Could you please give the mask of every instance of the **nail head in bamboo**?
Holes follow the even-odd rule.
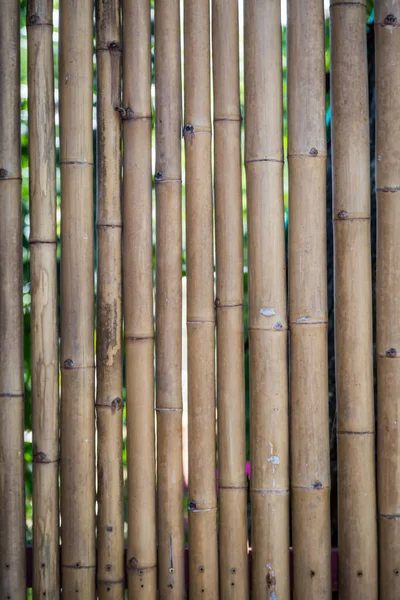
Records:
[[[155,5],[155,75],[156,97],[156,289],[156,389],[157,415],[157,478],[158,500],[158,581],[160,599],[181,599],[186,597],[184,565],[183,488],[182,427],[182,207],[181,182],[182,124],[182,96],[180,30],[180,0],[156,0]]]
[[[1,354],[0,379],[0,494],[2,500],[0,508],[0,551],[1,561],[0,596],[18,599],[26,598],[24,465],[23,350],[22,273],[21,191],[20,140],[20,3],[16,0],[6,0],[2,5],[2,17],[0,23],[0,70],[1,76],[0,99],[0,202],[3,208],[0,223],[0,349]]]
[[[376,169],[378,241],[377,255],[378,259],[377,274],[377,342],[378,410],[378,494],[380,591],[381,597],[393,600],[400,595],[400,587],[399,504],[400,500],[397,482],[399,447],[399,406],[400,364],[397,359],[400,342],[400,332],[398,324],[399,311],[397,302],[399,277],[398,254],[400,223],[398,205],[400,194],[397,159],[398,151],[398,127],[400,80],[398,76],[398,56],[400,40],[398,22],[400,15],[400,3],[381,0],[375,3],[375,35],[376,53],[375,58],[376,80]]]
[[[326,247],[326,164],[324,6],[321,0],[288,2],[288,153],[289,175],[289,265],[291,401],[291,451],[292,465],[291,476],[294,560],[294,598],[299,599],[309,596],[318,600],[331,597],[330,530],[330,482],[328,392]]]
[[[249,0],[245,5],[244,25],[245,77],[245,151],[248,227],[249,301],[250,377],[251,483],[253,572],[252,593],[256,600],[271,596],[288,599],[290,595],[289,574],[289,509],[287,339],[286,277],[284,226],[283,167],[282,59],[280,1],[258,2]]]
[[[372,358],[372,302],[370,240],[369,133],[367,52],[366,41],[366,8],[364,4],[345,4],[334,1],[331,5],[331,71],[334,210],[335,254],[335,292],[336,380],[338,403],[338,451],[340,596],[344,598],[376,599],[378,592],[374,441],[374,412]]]

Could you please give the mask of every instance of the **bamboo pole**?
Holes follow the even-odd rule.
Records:
[[[2,211],[0,222],[0,374],[0,562],[0,596],[4,598],[23,599],[26,595],[24,465],[24,417],[22,279],[22,239],[21,216],[20,117],[20,3],[16,0],[5,0],[2,4],[2,13],[0,22],[0,204]]]
[[[152,269],[152,192],[151,169],[151,94],[150,13],[150,3],[146,0],[123,0],[123,107],[120,112],[124,127],[124,223],[123,254],[124,316],[126,359],[128,482],[128,551],[127,562],[129,597],[150,599],[156,598],[157,588],[155,481],[155,433],[153,376],[154,372],[154,343]]]
[[[54,86],[52,0],[29,0],[27,7],[29,115],[30,234],[31,278],[31,336],[33,440],[33,594],[36,599],[44,596],[54,600],[59,597],[59,496],[58,490],[59,440],[58,355],[56,224],[55,124],[54,117]]]
[[[62,574],[63,598],[95,598],[95,481],[94,422],[93,273],[93,144],[92,131],[93,57],[92,53],[93,35],[93,6],[90,0],[78,3],[71,0],[61,0],[60,5],[60,42],[59,53],[61,208],[61,354],[62,392],[61,466]]]
[[[378,0],[375,4],[376,92],[376,180],[378,217],[377,314],[378,410],[378,470],[380,585],[380,598],[387,600],[396,600],[400,595],[399,562],[400,558],[399,529],[399,514],[400,492],[397,483],[399,470],[400,447],[398,442],[400,373],[398,360],[400,338],[399,320],[400,315],[396,300],[399,294],[400,276],[398,261],[400,238],[399,186],[397,153],[399,136],[395,122],[400,109],[400,79],[399,72],[400,32],[399,28],[400,12],[400,1],[390,2]]]
[[[213,0],[212,9],[213,71],[214,93],[215,168],[216,244],[217,276],[217,367],[219,494],[220,517],[219,526],[220,598],[248,598],[247,521],[247,480],[245,468],[246,453],[245,436],[243,299],[243,243],[241,161],[241,124],[239,90],[239,54],[238,1]]]
[[[98,247],[97,340],[97,398],[96,403],[98,435],[98,455],[97,588],[100,599],[122,599],[124,591],[124,571],[123,554],[124,532],[123,509],[122,430],[122,330],[121,326],[122,300],[122,265],[121,246],[122,240],[120,135],[121,125],[119,115],[115,109],[120,107],[121,93],[121,48],[120,43],[119,0],[97,0],[96,5],[97,102],[97,178],[98,194],[97,225]]]
[[[215,322],[213,268],[213,234],[212,211],[210,78],[210,9],[208,0],[184,0],[184,37],[185,57],[184,70],[185,92],[185,123],[184,127],[186,172],[187,299],[188,365],[188,428],[189,450],[189,592],[191,600],[201,599],[214,599],[218,597],[217,507],[215,473]]]
[[[340,597],[344,599],[377,599],[377,543],[374,445],[374,410],[372,356],[372,294],[371,285],[369,132],[366,31],[366,7],[364,3],[345,3],[334,0],[331,4],[331,69],[333,168],[335,256],[335,292],[336,380],[338,404],[338,443],[339,585]]]
[[[181,184],[181,119],[182,107],[180,25],[180,0],[155,0],[155,11],[156,145],[156,269],[156,329],[157,335],[156,356],[157,439],[158,527],[158,582],[160,599],[169,598],[181,599],[186,597],[184,565],[183,491],[182,424],[182,209]]]
[[[326,233],[326,157],[324,23],[324,4],[322,0],[294,0],[288,2],[288,148],[289,182],[289,293],[291,392],[291,478],[294,558],[294,597],[299,600],[306,597],[320,600],[331,597],[330,530],[330,476],[328,402]]]
[[[289,562],[289,489],[287,347],[287,325],[284,220],[283,167],[282,60],[280,10],[280,0],[249,0],[245,3],[244,26],[245,60],[245,155],[248,213],[249,315],[250,361],[251,500],[252,508],[252,593],[255,600],[277,597],[286,600],[290,599]]]

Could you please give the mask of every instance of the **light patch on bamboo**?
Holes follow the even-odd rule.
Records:
[[[216,307],[217,315],[217,373],[219,500],[219,539],[220,595],[221,599],[234,597],[245,598],[249,594],[247,547],[247,481],[246,472],[244,362],[243,303],[243,220],[241,166],[241,123],[239,89],[239,49],[238,4],[236,0],[213,0],[212,5],[213,72],[214,92],[214,155],[217,291]]]
[[[189,544],[191,549],[189,559],[189,592],[191,600],[210,599],[218,598],[217,508],[215,470],[215,316],[214,301],[211,148],[210,69],[210,8],[208,0],[184,0],[184,40],[185,54],[184,71],[185,93],[185,123],[184,127],[186,170],[187,303],[188,361],[189,492]]]
[[[99,598],[120,600],[123,596],[124,582],[123,545],[124,541],[123,512],[122,431],[123,402],[122,397],[122,331],[121,326],[122,314],[122,264],[121,245],[122,241],[120,136],[121,124],[118,110],[121,99],[121,61],[119,1],[97,0],[96,7],[97,104],[97,235],[98,239],[97,304],[97,343],[96,354],[97,376],[97,394],[96,403],[98,438],[98,457],[97,586]]]
[[[53,4],[51,0],[29,0],[27,8],[28,63],[30,214],[31,326],[33,448],[33,592],[35,599],[44,596],[51,599],[59,598],[59,492],[58,488],[59,460],[58,326],[57,320],[56,187],[54,97],[53,33],[52,14]]]
[[[289,472],[286,283],[284,223],[283,168],[282,48],[280,14],[281,4],[279,0],[248,0],[245,4],[244,42],[245,60],[245,155],[248,213],[249,312],[250,364],[250,395],[252,540],[252,597],[256,600],[275,597],[286,600],[290,599],[289,554]]]
[[[16,0],[5,0],[1,5],[0,34],[0,203],[1,208],[0,226],[0,420],[0,597],[21,600],[26,597],[25,533],[24,439],[23,323],[22,300],[22,237],[21,214],[20,115],[20,2]]]
[[[126,355],[128,491],[128,546],[127,555],[128,589],[130,596],[152,600],[157,597],[157,566],[156,543],[154,379],[154,335],[153,312],[152,247],[151,110],[151,57],[150,34],[150,3],[146,0],[123,0],[122,6],[123,26],[123,105],[119,110],[123,123],[124,149],[124,177],[123,210],[124,219],[123,256],[124,331]]]
[[[376,174],[378,241],[377,254],[377,343],[378,385],[378,485],[380,596],[386,600],[394,600],[400,597],[400,546],[399,542],[400,526],[400,492],[398,484],[400,457],[399,433],[400,415],[399,395],[400,387],[400,364],[398,360],[400,345],[400,315],[398,301],[400,287],[400,266],[398,258],[400,250],[400,219],[399,202],[400,196],[399,157],[400,75],[400,5],[400,1],[377,0],[375,4],[376,92]]]
[[[376,502],[375,493],[375,436],[372,351],[372,301],[370,233],[370,177],[368,79],[366,33],[366,2],[348,3],[331,0],[331,91],[333,167],[333,201],[335,252],[335,324],[338,460],[339,575],[339,595],[345,600],[375,600],[378,595]]]
[[[324,22],[324,0],[288,0],[288,155],[289,177],[289,294],[291,406],[291,479],[294,563],[294,599],[299,600],[306,598],[318,600],[331,598],[330,481],[327,337],[326,207],[326,157]]]

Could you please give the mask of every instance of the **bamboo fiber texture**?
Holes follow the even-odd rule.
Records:
[[[180,0],[156,0],[155,5],[156,146],[156,333],[157,461],[158,517],[158,583],[160,599],[181,599],[186,597],[184,565],[183,493],[182,422],[182,214],[181,179],[182,90],[181,79],[180,14]]]
[[[120,152],[121,140],[121,123],[118,111],[121,99],[121,47],[120,42],[119,1],[96,0],[97,101],[97,237],[98,241],[97,314],[97,397],[96,401],[98,440],[98,454],[97,587],[99,598],[122,599],[124,591],[124,573],[123,554],[124,532],[123,514],[122,425],[123,402],[122,397],[122,267],[121,160]]]
[[[338,446],[339,586],[340,597],[346,600],[374,600],[377,596],[377,537],[375,487],[374,415],[372,357],[372,297],[371,284],[369,131],[366,33],[366,7],[363,3],[347,4],[331,1],[331,70],[333,167],[335,259],[335,311],[337,418]]]
[[[28,52],[30,200],[31,314],[31,335],[33,442],[33,593],[35,598],[44,597],[54,600],[59,597],[59,495],[58,486],[59,462],[58,337],[57,309],[56,204],[54,89],[52,2],[48,0],[29,0],[27,8]]]
[[[61,472],[62,564],[63,598],[93,598],[95,594],[95,467],[94,444],[94,353],[93,334],[94,310],[93,268],[94,264],[93,215],[93,153],[92,122],[93,58],[92,54],[93,24],[92,2],[88,0],[79,3],[74,0],[61,0],[60,5],[60,40],[59,53],[60,107],[60,157],[61,179],[61,369],[62,376],[61,415]]]
[[[184,41],[185,55],[184,70],[185,92],[185,123],[184,127],[186,170],[187,329],[188,335],[188,420],[189,454],[189,543],[191,550],[189,558],[189,593],[191,600],[218,598],[217,514],[215,468],[215,356],[214,350],[215,320],[213,274],[213,233],[212,210],[210,83],[210,10],[208,0],[184,0]]]
[[[398,483],[400,450],[399,439],[399,418],[400,364],[399,360],[400,338],[398,298],[400,290],[400,271],[398,265],[398,255],[400,248],[400,213],[398,204],[400,197],[400,182],[398,173],[399,129],[397,122],[400,112],[400,78],[399,74],[400,38],[399,22],[400,16],[400,2],[390,2],[379,0],[375,3],[376,83],[376,175],[378,234],[377,297],[377,348],[378,380],[378,494],[380,578],[380,599],[394,600],[400,596],[399,565],[400,555],[399,532],[399,515],[400,493]]]
[[[288,153],[289,175],[289,295],[291,406],[291,477],[294,562],[294,598],[300,600],[306,597],[317,600],[331,598],[330,529],[330,484],[327,351],[326,201],[325,61],[324,56],[324,6],[322,0],[297,0],[288,3]]]
[[[245,3],[245,155],[248,213],[249,315],[250,356],[251,450],[252,559],[252,592],[254,600],[260,600],[267,597],[290,598],[289,556],[289,488],[287,346],[286,271],[285,260],[283,177],[282,55],[281,50],[280,2],[275,0],[264,1],[250,0]]]
[[[23,356],[22,283],[22,240],[21,217],[20,118],[20,3],[16,0],[6,0],[2,4],[2,14],[0,23],[0,203],[2,210],[0,221],[0,350],[1,357],[0,372],[0,553],[1,560],[0,597],[22,600],[26,596],[25,549],[24,444]]]
[[[146,0],[123,1],[123,106],[120,112],[123,122],[124,148],[124,234],[123,243],[124,315],[126,362],[127,408],[128,510],[128,549],[127,560],[129,596],[134,598],[156,599],[157,590],[156,524],[155,489],[155,442],[153,386],[154,362],[153,338],[154,334],[153,313],[152,262],[152,192],[151,169],[151,95],[150,14],[150,3]]]
[[[245,469],[245,406],[244,381],[243,289],[243,245],[241,161],[241,124],[239,90],[239,54],[238,3],[234,0],[229,1],[213,0],[212,7],[213,72],[214,92],[214,153],[217,289],[216,309],[217,313],[217,365],[219,501],[219,538],[220,598],[244,598],[248,596],[247,523],[247,479]]]

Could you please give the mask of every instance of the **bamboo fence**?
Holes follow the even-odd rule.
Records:
[[[400,555],[399,534],[399,508],[400,497],[397,481],[399,469],[400,448],[398,443],[399,395],[400,374],[397,359],[399,355],[399,312],[397,300],[399,289],[400,274],[397,259],[400,240],[400,214],[397,204],[399,197],[397,150],[399,135],[396,119],[400,109],[400,90],[399,61],[400,41],[398,24],[400,17],[400,2],[377,1],[375,6],[376,72],[376,174],[378,237],[377,291],[377,345],[378,407],[378,486],[380,597],[392,600],[400,596],[399,566]]]
[[[33,438],[33,544],[34,566],[33,593],[36,598],[42,597],[55,598],[59,595],[59,503],[58,492],[59,458],[58,331],[57,316],[56,192],[55,126],[52,6],[51,1],[29,0],[27,7],[29,112],[30,220],[31,294],[31,336]],[[47,121],[47,128],[41,125]]]
[[[331,497],[329,442],[327,234],[327,158],[326,24],[323,0],[288,0],[287,54],[284,58],[280,0],[245,0],[243,42],[239,2],[232,0],[128,0],[60,0],[59,44],[52,24],[55,6],[51,0],[27,0],[26,30],[20,30],[20,2],[4,0],[0,22],[0,553],[0,598],[22,600],[31,586],[34,598],[124,598],[150,600],[262,599],[277,600],[329,599],[338,588],[342,600],[394,600],[400,596],[398,392],[400,244],[398,118],[400,112],[399,39],[400,0],[375,0],[377,256],[376,321],[378,468],[375,477],[374,351],[370,163],[366,2],[331,0],[330,105],[332,113],[335,351],[336,359],[339,575],[331,540],[335,533],[335,499]],[[189,485],[187,495],[183,473],[183,313],[182,280],[186,268],[187,292]],[[21,178],[26,176],[21,150],[21,114],[29,126],[29,215],[21,220]],[[26,548],[25,473],[33,469],[32,549]],[[29,420],[29,369],[24,375],[24,361],[31,363],[32,465],[24,465],[24,418]],[[21,75],[26,71],[20,35],[27,37],[28,116],[21,112]],[[286,183],[289,197],[288,270],[285,233]],[[246,442],[250,442],[250,486],[246,474]],[[246,395],[248,384],[250,438],[246,438]],[[57,160],[60,168],[61,206],[57,205]],[[59,249],[62,257],[60,294],[58,280]],[[24,348],[24,333],[30,332],[30,346]],[[248,316],[248,356],[244,325]],[[187,560],[186,501],[189,527]],[[247,536],[251,508],[251,541]],[[54,63],[58,43],[58,70]]]
[[[156,366],[157,450],[158,546],[158,582],[160,599],[166,598],[185,599],[183,496],[182,413],[182,211],[181,169],[182,107],[180,24],[180,0],[155,0],[155,75],[156,109],[156,171],[155,175],[156,195]]]
[[[289,488],[287,345],[286,271],[285,258],[283,184],[282,75],[281,31],[280,22],[280,2],[275,0],[264,2],[249,0],[245,5],[245,27],[244,32],[245,60],[245,155],[248,213],[249,318],[250,368],[251,493],[253,566],[252,590],[255,600],[273,596],[289,599],[290,595],[289,574]]]
[[[121,101],[121,58],[119,1],[97,0],[96,7],[97,106],[97,232],[98,254],[97,281],[97,343],[96,354],[97,376],[97,395],[96,402],[98,438],[97,442],[98,454],[97,466],[98,480],[97,499],[98,503],[97,536],[98,555],[97,560],[97,587],[99,598],[122,598],[124,583],[123,546],[124,540],[123,513],[122,416],[123,411],[122,384],[122,241],[120,133],[121,123],[118,111]]]
[[[375,481],[373,366],[372,357],[372,302],[371,283],[369,129],[366,36],[366,7],[363,3],[349,4],[333,1],[331,5],[331,86],[333,166],[333,203],[335,250],[335,315],[338,457],[338,504],[339,526],[340,594],[343,599],[377,599],[377,541]]]
[[[291,425],[291,468],[292,536],[294,551],[294,598],[299,600],[307,597],[316,599],[331,598],[330,546],[330,482],[328,404],[326,241],[326,156],[324,28],[324,6],[322,0],[295,0],[288,3],[288,139],[289,195],[289,290]]]
[[[20,198],[21,190],[20,137],[20,8],[18,0],[6,0],[2,5],[2,14],[0,22],[0,198],[2,214],[0,220],[0,441],[0,558],[1,562],[0,595],[5,598],[23,599],[26,595],[25,566],[25,549],[24,436],[23,324],[22,301],[22,239]]]

